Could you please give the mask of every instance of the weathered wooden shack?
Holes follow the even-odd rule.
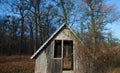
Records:
[[[80,52],[78,50],[80,49],[79,45],[80,47],[80,42],[78,38],[72,30],[65,24],[64,24],[60,26],[57,30],[43,45],[32,55],[31,59],[36,59],[35,62],[35,73],[83,73],[82,68],[82,64],[80,62],[80,57],[78,56],[78,52],[80,55]]]

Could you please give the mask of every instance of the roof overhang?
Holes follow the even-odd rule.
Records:
[[[52,36],[39,48],[31,57],[31,59],[34,59],[43,49],[49,42],[50,41],[57,35],[55,34],[57,34],[61,31],[63,27],[67,27],[78,40],[79,41],[81,42],[79,38],[77,36],[72,30],[69,26],[64,23],[52,34]]]

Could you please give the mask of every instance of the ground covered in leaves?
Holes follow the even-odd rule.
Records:
[[[34,68],[35,66],[34,67],[35,61],[36,60],[31,60],[30,57],[31,56],[0,56],[0,73],[34,73]],[[107,69],[107,73],[120,73],[120,60],[114,60],[116,61],[112,61],[114,62],[112,63],[110,68],[109,69],[108,71]]]
[[[32,60],[31,61],[30,56],[0,56],[0,73],[34,73],[34,60]]]

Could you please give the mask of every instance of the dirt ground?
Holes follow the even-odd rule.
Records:
[[[31,61],[30,56],[0,56],[0,73],[34,73],[34,60],[32,60]]]
[[[34,73],[35,61],[36,60],[32,60],[31,61],[30,56],[0,56],[0,73]],[[107,73],[120,73],[120,65],[119,66],[118,64],[120,64],[119,62],[117,64],[117,65],[115,65],[108,70]]]

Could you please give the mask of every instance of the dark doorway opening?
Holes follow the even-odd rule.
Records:
[[[63,70],[73,70],[73,41],[71,40],[64,40],[63,43]]]

